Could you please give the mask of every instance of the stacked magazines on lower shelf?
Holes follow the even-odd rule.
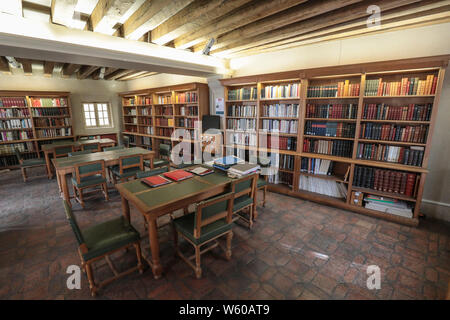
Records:
[[[299,181],[299,189],[324,195],[337,198],[347,198],[347,187],[344,183],[338,182],[331,180],[318,177],[306,176],[302,176]]]
[[[384,197],[377,196],[368,194],[364,199],[365,203],[365,208],[384,212],[408,218],[413,218],[413,209],[411,204],[407,202],[395,199]]]

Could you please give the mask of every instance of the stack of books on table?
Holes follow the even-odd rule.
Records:
[[[407,202],[395,199],[384,197],[377,196],[373,195],[369,195],[364,198],[365,202],[365,208],[371,209],[397,215],[408,218],[412,218],[413,216],[412,208],[410,206]]]
[[[247,175],[258,172],[259,169],[260,171],[260,166],[256,164],[246,163],[242,163],[244,164],[237,164],[228,169],[228,175],[230,176],[237,177],[241,177]]]
[[[229,168],[234,165],[241,163],[245,163],[245,161],[235,156],[228,156],[216,159],[215,159],[212,166],[215,168],[225,171],[228,171]]]

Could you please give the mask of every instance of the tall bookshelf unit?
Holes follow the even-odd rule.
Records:
[[[318,68],[226,79],[221,80],[226,102],[224,151],[239,153],[242,148],[250,159],[258,152],[268,151],[265,134],[275,134],[279,127],[279,152],[269,155],[272,163],[277,162],[280,168],[277,176],[269,176],[269,190],[314,201],[405,224],[416,226],[419,221],[420,207],[426,175],[432,135],[435,123],[445,70],[450,57],[442,56],[322,68]],[[367,208],[365,199],[368,195],[394,199],[405,203],[412,208],[412,218]],[[320,190],[312,191],[307,187],[324,180],[333,181],[340,185],[342,197],[326,195]],[[250,147],[238,134],[246,135],[228,124],[246,124],[248,119],[255,122],[254,128],[257,138]],[[312,164],[331,160],[333,169],[326,174],[311,170]],[[256,96],[239,100],[235,93],[242,88],[256,88]],[[256,114],[236,114],[236,106],[255,105]],[[298,89],[291,90],[294,85],[298,85]],[[289,92],[286,96],[286,85]]]
[[[23,158],[27,159],[44,157],[41,150],[41,145],[53,142],[54,140],[67,139],[73,140],[74,137],[73,132],[72,115],[69,92],[18,91],[0,91],[0,169],[18,168],[18,162],[14,153],[14,147],[19,150]]]
[[[191,139],[184,141],[190,144],[192,149],[194,143],[200,143],[198,133],[195,129],[195,123],[201,120],[203,115],[209,115],[209,90],[207,84],[199,83],[190,83],[174,86],[154,88],[122,93],[118,94],[122,97],[122,109],[124,130],[123,134],[129,137],[131,146],[140,146],[158,152],[160,143],[170,144],[172,148],[177,144],[181,142],[182,138],[172,138],[172,132],[176,129],[186,129],[190,133]]]

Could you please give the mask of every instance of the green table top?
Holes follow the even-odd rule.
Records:
[[[107,138],[103,139],[93,139],[89,140],[69,141],[63,141],[65,140],[60,141],[56,141],[52,143],[43,145],[42,144],[41,149],[44,151],[52,150],[56,147],[63,146],[80,146],[86,144],[97,143],[104,144],[115,143],[115,141],[111,139]]]
[[[87,154],[78,155],[70,157],[64,157],[52,159],[54,165],[56,169],[69,168],[73,167],[77,164],[93,161],[102,160],[106,162],[117,160],[122,156],[133,155],[137,154],[150,155],[154,155],[154,151],[151,151],[143,148],[137,147],[127,148],[121,149],[102,152],[98,152]]]
[[[139,179],[128,182],[118,184],[116,187],[119,191],[123,191],[131,197],[126,196],[126,198],[132,198],[139,203],[138,207],[146,207],[149,211],[170,203],[176,202],[195,195],[206,191],[212,188],[229,184],[229,183],[235,179],[230,178],[225,174],[217,170],[213,173],[205,176],[196,176],[179,182],[175,182],[154,188],[146,185]]]

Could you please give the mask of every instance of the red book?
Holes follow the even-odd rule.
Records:
[[[183,170],[179,169],[174,171],[163,173],[164,176],[169,178],[175,181],[181,181],[192,177],[193,175],[193,174]]]
[[[144,183],[150,186],[151,187],[155,187],[171,183],[173,181],[171,181],[160,176],[151,176],[153,177],[148,177],[141,180]]]

